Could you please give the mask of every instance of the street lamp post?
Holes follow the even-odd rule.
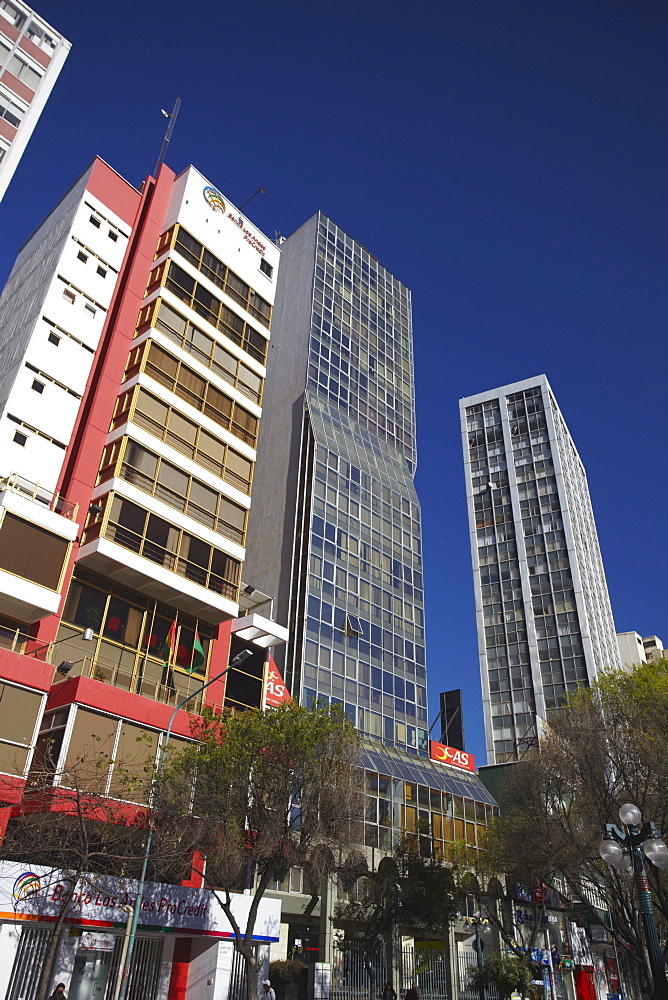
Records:
[[[488,919],[483,917],[480,910],[476,910],[472,916],[467,916],[464,920],[464,926],[475,930],[475,944],[477,964],[479,969],[482,969],[484,965],[483,952],[483,945],[481,937],[481,928],[489,923]],[[480,1000],[485,1000],[485,988],[482,984],[479,990]]]
[[[644,855],[660,868],[668,868],[668,848],[662,838],[660,830],[651,822],[643,823],[640,809],[635,804],[625,803],[619,810],[620,820],[626,832],[621,831],[615,824],[606,824],[604,837],[598,850],[604,861],[617,869],[632,867],[651,968],[655,1000],[668,1000],[668,984],[666,980],[665,965],[657,930],[649,885],[644,862]]]
[[[139,916],[143,900],[147,868],[152,845],[153,833],[153,822],[149,819],[149,827],[145,845],[141,872],[134,904],[124,963],[121,972],[121,982],[117,1000],[126,1000],[126,996]],[[202,692],[210,685],[227,674],[232,667],[237,666],[253,654],[248,650],[243,650],[234,657],[229,666],[196,689],[179,703],[174,709],[170,717],[154,778],[153,784],[162,771],[165,762],[167,749],[171,734],[173,723],[179,711],[191,700]]]

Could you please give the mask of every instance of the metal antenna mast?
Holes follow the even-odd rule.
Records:
[[[179,111],[181,103],[181,99],[177,98],[174,105],[173,110],[171,114],[167,113],[164,109],[161,109],[163,115],[169,119],[169,121],[158,159],[154,170],[153,175],[157,177],[158,172],[165,159],[168,147]]]

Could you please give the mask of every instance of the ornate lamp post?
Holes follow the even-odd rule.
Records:
[[[604,837],[599,848],[600,857],[617,870],[632,867],[647,946],[654,988],[654,1000],[668,1000],[668,984],[666,980],[665,965],[657,930],[649,885],[645,870],[644,855],[660,868],[668,868],[668,848],[661,836],[661,831],[651,822],[643,822],[640,809],[632,803],[626,803],[618,810],[624,833],[615,824],[606,824]]]
[[[489,923],[488,919],[482,916],[481,910],[476,910],[472,915],[464,918],[463,922],[465,927],[475,929],[475,944],[478,969],[482,969],[484,964],[483,953],[483,944],[481,938],[481,928]],[[485,1000],[485,990],[483,986],[480,987],[480,1000]]]

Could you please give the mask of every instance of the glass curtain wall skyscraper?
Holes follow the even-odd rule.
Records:
[[[516,760],[537,740],[537,718],[543,719],[579,684],[589,684],[603,668],[620,666],[612,614],[584,467],[545,375],[462,399],[460,403],[488,762],[492,764]]]
[[[246,578],[278,601],[277,616],[290,622],[291,640],[280,663],[290,692],[304,704],[323,698],[342,705],[362,734],[412,752],[428,749],[420,509],[413,482],[416,463],[411,293],[364,248],[319,212],[282,244],[269,365],[275,374],[267,382],[263,405],[266,424],[260,436]]]

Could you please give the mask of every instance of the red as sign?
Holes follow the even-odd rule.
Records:
[[[451,766],[470,771],[475,771],[474,756],[467,752],[449,747],[434,741],[430,741],[430,758],[441,763],[446,763]]]
[[[293,701],[286,687],[280,672],[277,668],[272,656],[270,656],[267,669],[266,692],[266,706],[271,707],[276,707],[284,703]]]

